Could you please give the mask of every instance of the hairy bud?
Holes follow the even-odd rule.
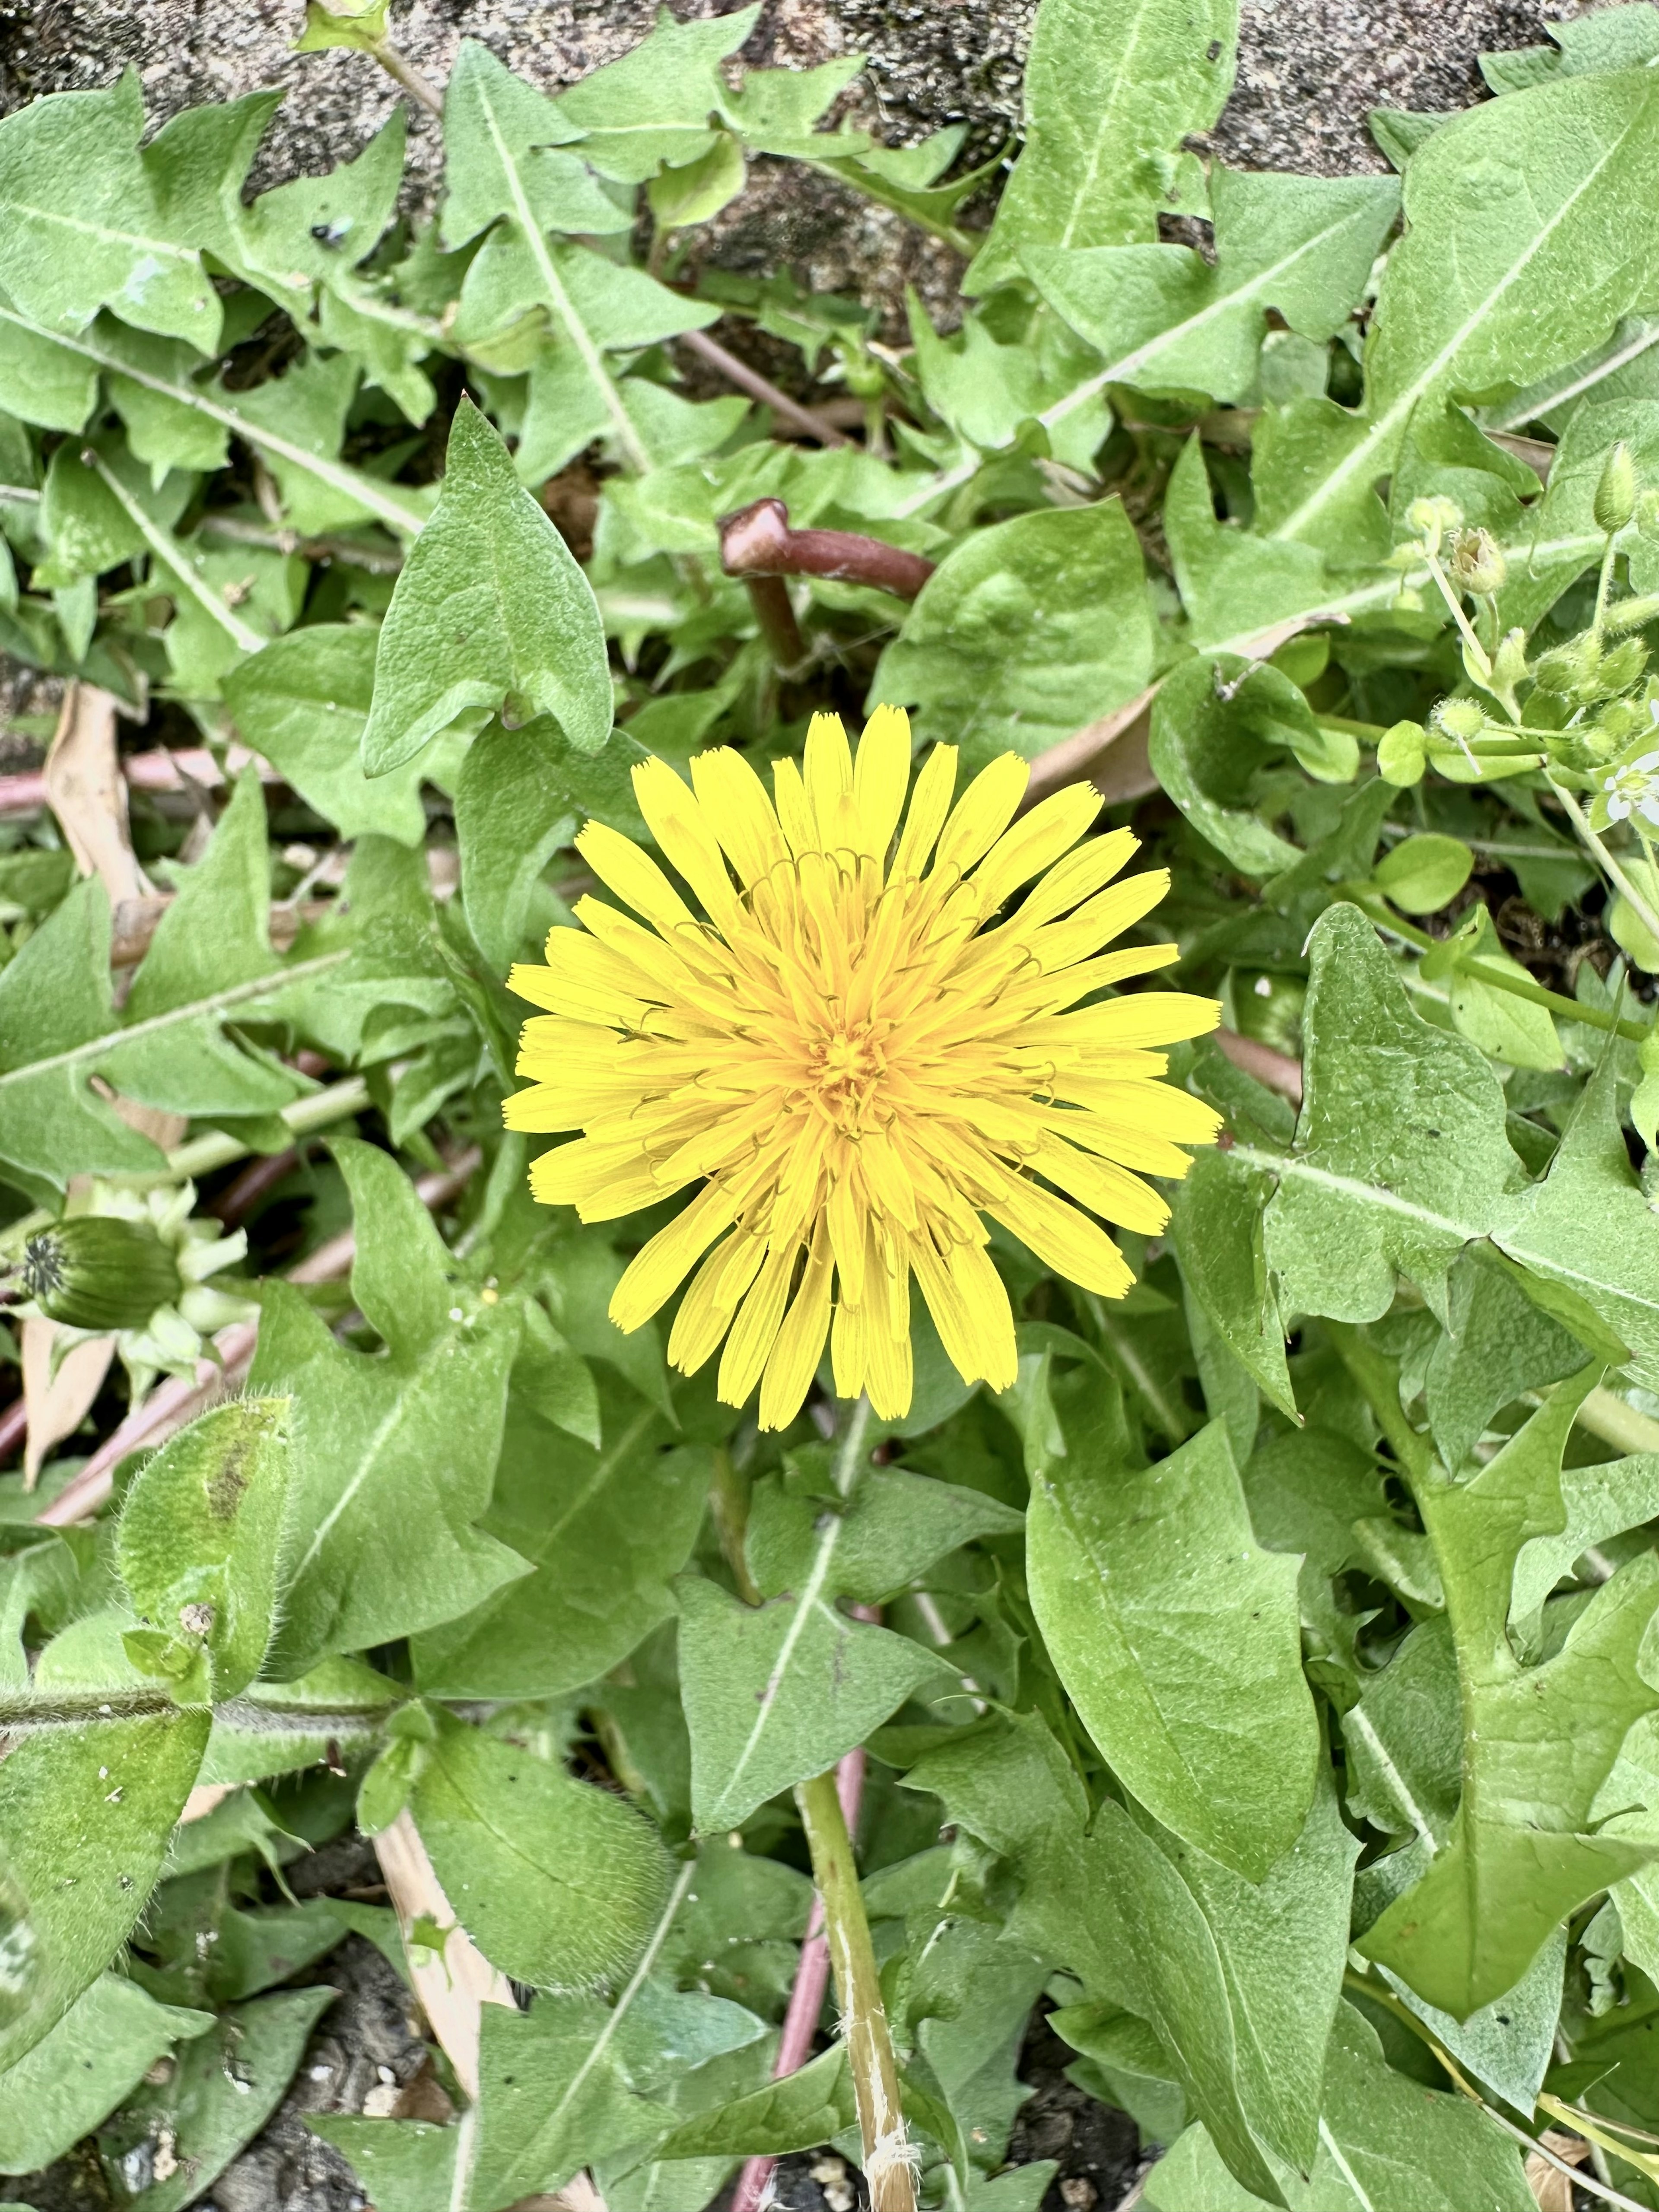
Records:
[[[21,1268],[23,1286],[45,1316],[77,1328],[107,1331],[143,1328],[158,1308],[170,1304],[182,1293],[182,1281],[173,1253],[152,1231],[142,1224],[116,1218],[86,1215],[68,1218],[28,1239]]]
[[[1452,575],[1466,592],[1476,596],[1491,596],[1501,588],[1507,576],[1507,562],[1501,548],[1489,532],[1483,528],[1459,532],[1452,542],[1449,566]]]
[[[1612,447],[1607,456],[1593,501],[1593,515],[1597,528],[1610,537],[1627,527],[1636,512],[1637,483],[1634,461],[1628,444],[1621,439]]]

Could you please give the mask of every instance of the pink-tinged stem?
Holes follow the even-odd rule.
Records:
[[[8,1457],[22,1441],[27,1432],[27,1410],[24,1400],[21,1397],[0,1413],[0,1462]]]
[[[830,1960],[822,1899],[815,1897],[783,2025],[772,2078],[779,2080],[799,2069],[810,2056],[830,1979]],[[844,1756],[836,1767],[836,1789],[849,1834],[856,1832],[866,1770],[866,1753],[861,1746]],[[775,2167],[775,2159],[764,2155],[750,2159],[741,2170],[730,2212],[757,2212]]]
[[[220,788],[225,784],[227,771],[233,779],[248,764],[256,765],[264,783],[278,783],[283,780],[270,764],[238,743],[228,747],[224,770],[206,748],[187,748],[173,751],[162,747],[123,756],[119,769],[130,788],[146,791],[183,791],[193,785],[204,788]],[[49,804],[43,770],[0,776],[0,819],[25,815]]]
[[[258,1334],[258,1322],[235,1324],[220,1332],[214,1340],[216,1358],[198,1360],[193,1377],[169,1377],[112,1434],[51,1503],[33,1517],[43,1526],[66,1526],[93,1516],[110,1497],[115,1468],[131,1451],[160,1443],[220,1395],[240,1383],[251,1364]],[[289,1272],[288,1281],[304,1285],[340,1279],[349,1273],[355,1258],[355,1236],[349,1231],[329,1240]],[[427,1207],[435,1210],[459,1194],[479,1164],[480,1153],[473,1147],[444,1170],[419,1178],[415,1188]]]

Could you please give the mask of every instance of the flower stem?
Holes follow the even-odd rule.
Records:
[[[825,1930],[854,2082],[863,2147],[863,2165],[873,2212],[915,2212],[915,2171],[901,2106],[897,2073],[867,1921],[864,1911],[853,1849],[833,1770],[796,1788],[795,1794],[811,1852],[815,1882],[823,1905]]]
[[[1659,940],[1659,914],[1620,865],[1601,836],[1590,827],[1587,817],[1569,792],[1553,775],[1547,779],[1581,840],[1612,884],[1621,893],[1649,933]]]

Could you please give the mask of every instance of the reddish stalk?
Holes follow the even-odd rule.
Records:
[[[0,1413],[0,1461],[6,1459],[22,1442],[27,1433],[27,1409],[25,1401],[21,1396]]]
[[[702,330],[682,332],[678,341],[699,356],[740,391],[771,409],[775,417],[826,447],[845,447],[853,442],[817,414],[789,396]]]
[[[835,531],[790,528],[786,503],[768,496],[724,519],[720,525],[722,567],[726,574],[745,577],[804,575],[873,586],[904,599],[915,599],[934,571],[933,562],[867,535]]]
[[[194,786],[214,790],[223,787],[227,775],[206,748],[156,749],[123,756],[118,767],[130,788],[154,792],[182,792]],[[50,804],[43,769],[0,776],[0,818],[9,818],[38,811]],[[251,763],[258,768],[263,782],[276,784],[283,781],[276,770],[240,743],[228,747],[225,769],[233,778]]]
[[[830,1979],[830,1959],[822,1899],[815,1897],[782,2028],[772,2078],[779,2080],[799,2069],[810,2056]],[[836,1790],[849,1833],[855,1834],[865,1777],[866,1753],[860,1747],[845,1755],[836,1767]],[[741,2168],[730,2212],[757,2212],[775,2171],[775,2159],[754,2156]]]
[[[199,1359],[193,1377],[169,1377],[104,1442],[58,1496],[34,1517],[41,1526],[66,1526],[94,1516],[110,1497],[114,1470],[130,1452],[158,1444],[223,1394],[241,1383],[252,1360],[258,1334],[258,1322],[235,1324],[220,1332],[214,1340],[216,1357]],[[348,1231],[325,1243],[288,1273],[289,1282],[314,1284],[339,1279],[349,1273],[355,1257],[355,1235]],[[477,1166],[481,1155],[472,1147],[447,1169],[420,1178],[415,1187],[424,1205],[434,1211],[459,1194]]]

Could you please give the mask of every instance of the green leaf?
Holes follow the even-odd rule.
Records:
[[[1425,1373],[1425,1401],[1430,1427],[1444,1466],[1460,1470],[1494,1416],[1527,1391],[1563,1380],[1584,1366],[1586,1347],[1529,1297],[1519,1272],[1486,1245],[1472,1244],[1454,1265],[1449,1277],[1449,1328],[1432,1348]]]
[[[526,1571],[526,1562],[474,1525],[489,1503],[516,1330],[455,1282],[448,1254],[409,1181],[388,1155],[361,1143],[339,1141],[334,1148],[352,1197],[358,1243],[351,1289],[357,1305],[386,1341],[386,1355],[373,1357],[343,1346],[290,1285],[269,1285],[250,1388],[291,1396],[292,1520],[297,1533],[287,1560],[280,1625],[267,1672],[278,1680],[301,1674],[328,1652],[362,1650],[464,1614],[503,1582]]]
[[[1353,417],[1325,400],[1305,400],[1264,418],[1256,446],[1257,527],[1274,538],[1326,546],[1343,559],[1343,532],[1357,529],[1374,536],[1371,486],[1391,465],[1413,411],[1444,397],[1501,395],[1576,357],[1626,313],[1649,303],[1659,275],[1659,244],[1628,235],[1618,211],[1659,185],[1659,98],[1650,76],[1637,72],[1553,82],[1470,111],[1432,134],[1413,158],[1404,183],[1406,234],[1387,262],[1367,347],[1365,413]]]
[[[170,2080],[131,2099],[99,2133],[99,2147],[111,2191],[126,2191],[129,2174],[155,2172],[155,2150],[167,2139],[179,2163],[172,2174],[131,2193],[148,2212],[181,2212],[208,2189],[276,2110],[296,2069],[312,2028],[337,1993],[324,1985],[285,1991],[233,2008],[204,2035],[186,2046]]]
[[[1534,2114],[1535,2100],[1554,2057],[1567,1949],[1567,1930],[1563,1927],[1542,1947],[1520,1982],[1461,2022],[1421,2001],[1398,1976],[1387,1977],[1401,2000],[1422,2019],[1436,2039],[1466,2069],[1527,2118]]]
[[[419,787],[432,763],[424,759],[371,780],[362,773],[361,744],[372,700],[378,634],[362,624],[314,624],[296,630],[240,663],[224,680],[224,696],[244,743],[270,761],[303,799],[348,839],[376,833],[416,847],[424,841],[427,822]]]
[[[657,2155],[666,2160],[706,2156],[780,2156],[810,2148],[833,2139],[857,2122],[854,2090],[845,2046],[838,2044],[787,2077],[711,2112],[702,2114],[677,2129],[658,2148]]]
[[[1265,2201],[1284,2203],[1293,2212],[1536,2212],[1513,2142],[1462,2096],[1427,2090],[1388,2067],[1376,2033],[1352,2007],[1344,2004],[1333,2030],[1326,2071],[1326,2099],[1314,2169],[1306,2180],[1280,2169],[1278,2189]],[[1146,2198],[1157,2212],[1249,2212],[1261,2199],[1240,2186],[1226,2171],[1203,2127],[1195,2125],[1182,2137],[1149,2177]]]
[[[1139,544],[1119,500],[1030,513],[972,533],[954,548],[925,585],[898,637],[882,654],[866,702],[906,704],[921,710],[932,735],[965,745],[974,766],[1009,748],[1028,759],[1139,693],[1151,678],[1154,641]]]
[[[1134,1796],[1176,1833],[1254,1881],[1290,1847],[1308,1812],[1318,1757],[1318,1725],[1302,1674],[1293,1564],[1256,1547],[1224,1427],[1216,1422],[1152,1468],[1125,1467],[1089,1419],[1094,1384],[1081,1370],[1054,1390],[1067,1448],[1034,1483],[1027,1528],[1032,1605],[1061,1679],[1100,1750]]]
[[[0,301],[0,405],[19,419],[47,428],[76,432],[85,425],[98,396],[97,370],[81,355],[4,312]]]
[[[324,177],[301,177],[263,193],[246,212],[242,228],[249,265],[274,273],[287,289],[329,284],[369,256],[393,217],[404,167],[407,115],[400,105],[356,159],[339,163]]]
[[[1486,980],[1486,971],[1498,970],[1525,984],[1533,981],[1527,970],[1502,948],[1486,907],[1477,907],[1456,934],[1457,957],[1449,975],[1449,998],[1454,1024],[1492,1057],[1514,1066],[1550,1070],[1565,1066],[1565,1057],[1550,1012]],[[1467,963],[1478,959],[1478,969]]]
[[[1304,1018],[1305,1098],[1293,1152],[1265,1217],[1267,1254],[1286,1312],[1322,1313],[1349,1321],[1376,1319],[1393,1299],[1395,1270],[1407,1276],[1444,1317],[1447,1271],[1462,1245],[1492,1221],[1522,1172],[1504,1134],[1503,1091],[1475,1045],[1431,1026],[1414,1013],[1371,925],[1353,908],[1339,904],[1322,916],[1310,938],[1311,970]]]
[[[622,1978],[635,1964],[657,1921],[669,1883],[668,1859],[653,1831],[640,1815],[608,1792],[572,1778],[562,1766],[443,1717],[411,1798],[414,1817],[442,1887],[461,1923],[488,1959],[514,1978],[543,1989],[574,1992]]]
[[[158,2003],[136,1984],[111,1972],[91,1984],[46,2036],[7,2072],[0,2103],[0,2173],[30,2173],[61,2158],[138,2084],[152,2064],[178,2041],[196,2038],[214,2025],[209,2014]]]
[[[173,1826],[197,1775],[209,1728],[208,1713],[164,1709],[87,1719],[17,1736],[0,1768],[0,1903],[7,1956],[14,1961],[0,2021],[0,2072],[33,2048],[97,1978],[143,1912],[165,1856]]]
[[[564,127],[580,134],[583,156],[604,174],[626,183],[643,182],[665,164],[681,166],[703,155],[710,143],[709,117],[728,97],[720,64],[742,45],[757,21],[759,9],[751,6],[706,20],[679,22],[664,10],[648,36],[618,59],[594,70],[551,103]]]
[[[1203,392],[1220,400],[1242,400],[1254,389],[1270,309],[1289,330],[1321,343],[1334,335],[1359,297],[1398,206],[1398,186],[1389,178],[1317,179],[1218,169],[1209,179],[1215,226],[1214,263],[1187,246],[1145,244],[1025,247],[1020,260],[1043,296],[1109,364],[1091,376],[1091,385]]]
[[[1136,2007],[1153,2026],[1194,2111],[1206,2124],[1235,2174],[1272,2197],[1273,2160],[1307,2171],[1316,2154],[1327,2046],[1338,2008],[1346,1955],[1349,1882],[1358,1845],[1341,1822],[1334,1786],[1324,1776],[1299,1837],[1258,1883],[1246,1880],[1148,1821],[1108,1805],[1098,1825],[1106,1847],[1095,1872],[1097,1911],[1110,1898],[1123,1917],[1142,1979]]]
[[[445,89],[444,131],[447,158],[447,190],[442,215],[444,244],[452,248],[465,244],[501,215],[515,215],[533,228],[601,233],[627,228],[628,213],[599,187],[580,158],[555,149],[581,137],[580,128],[562,116],[557,106],[507,70],[478,40],[463,40]]]
[[[1410,915],[1437,912],[1458,895],[1468,880],[1474,866],[1474,854],[1462,839],[1437,834],[1416,834],[1392,847],[1375,868],[1374,878],[1395,905]]]
[[[313,2112],[303,2115],[306,2129],[342,2154],[360,2183],[366,2198],[381,2212],[449,2212],[460,2130],[428,2122],[387,2120],[341,2113]]]
[[[972,264],[965,289],[982,293],[1018,276],[1021,250],[1041,246],[1095,247],[1156,239],[1156,215],[1182,140],[1212,125],[1232,86],[1237,16],[1230,0],[1207,0],[1198,9],[1154,0],[1103,10],[1084,0],[1044,0],[1036,18],[1024,82],[1026,143],[1003,195],[989,237]]]
[[[526,2195],[556,2192],[580,2166],[608,2158],[636,2157],[660,2140],[675,2122],[672,2109],[637,2089],[628,2076],[611,2027],[615,2013],[597,1998],[540,1994],[526,2014],[492,2006],[483,2007],[477,2139],[465,2202],[482,2212],[517,2203]]]
[[[867,1604],[878,1603],[920,1578],[945,1554],[984,1535],[1019,1535],[1024,1516],[983,1493],[899,1469],[872,1469],[862,1477],[850,1501],[838,1499],[828,1462],[828,1449],[808,1449],[788,1455],[784,1474],[764,1476],[752,1492],[746,1546],[749,1569],[760,1592],[769,1597],[801,1586],[811,1573],[825,1511],[839,1514],[839,1528],[825,1590]]]
[[[1305,738],[1312,719],[1304,697],[1283,673],[1265,664],[1251,665],[1230,657],[1185,660],[1164,679],[1153,706],[1149,744],[1151,766],[1163,787],[1200,834],[1244,873],[1257,878],[1276,876],[1299,860],[1299,850],[1263,822],[1255,803],[1256,781],[1273,750],[1287,746],[1293,733]]]
[[[1518,1982],[1558,1923],[1597,1891],[1650,1858],[1656,1847],[1592,1829],[1590,1808],[1633,1723],[1659,1703],[1638,1670],[1638,1654],[1659,1601],[1659,1559],[1647,1553],[1630,1561],[1577,1614],[1559,1653],[1534,1668],[1520,1665],[1506,1634],[1516,1557],[1524,1543],[1562,1530],[1561,1457],[1575,1412],[1596,1370],[1550,1399],[1472,1482],[1456,1486],[1433,1473],[1414,1487],[1439,1566],[1455,1641],[1465,1723],[1461,1801],[1449,1837],[1420,1880],[1395,1900],[1359,1941],[1365,1954],[1399,1974],[1429,2003],[1462,2021]]]
[[[553,525],[517,481],[501,441],[470,401],[462,401],[451,431],[448,469],[437,508],[399,575],[380,636],[373,706],[362,738],[363,769],[372,777],[396,769],[468,709],[552,714],[573,744],[590,753],[604,744],[611,723],[611,696],[603,628],[591,588]]]
[[[1515,1562],[1510,1613],[1517,1633],[1528,1644],[1537,1640],[1545,1601],[1553,1589],[1589,1549],[1659,1516],[1659,1453],[1639,1453],[1607,1462],[1561,1468],[1560,1485],[1565,1525],[1561,1532],[1536,1534],[1522,1545]]]
[[[412,1652],[419,1681],[428,1694],[443,1697],[547,1697],[562,1694],[603,1677],[676,1609],[671,1580],[685,1566],[702,1520],[712,1472],[708,1446],[672,1448],[668,1422],[625,1387],[607,1380],[600,1392],[605,1443],[592,1450],[515,1401],[510,1403],[493,1501],[482,1526],[533,1565],[535,1572],[500,1589],[471,1612],[416,1639]]]
[[[691,1741],[693,1821],[700,1832],[737,1828],[770,1797],[830,1768],[910,1697],[955,1677],[933,1654],[890,1631],[854,1622],[830,1605],[824,1595],[838,1538],[838,1522],[820,1537],[817,1553],[798,1594],[750,1608],[700,1576],[684,1575],[678,1582],[682,1694]]]
[[[206,1683],[215,1700],[234,1697],[258,1674],[272,1631],[289,1476],[283,1401],[247,1398],[207,1413],[175,1437],[146,1466],[125,1498],[117,1545],[117,1567],[141,1620],[205,1665]]]
[[[1270,1180],[1261,1174],[1230,1170],[1220,1153],[1201,1152],[1194,1155],[1188,1176],[1175,1188],[1172,1227],[1183,1279],[1231,1352],[1263,1393],[1287,1416],[1296,1418],[1296,1402],[1285,1355],[1285,1331],[1266,1267],[1261,1211],[1271,1192]]]
[[[578,823],[560,768],[569,750],[556,724],[535,723],[514,730],[494,723],[471,746],[456,793],[456,825],[469,926],[484,958],[499,975],[524,951],[535,890],[550,855],[573,841]]]
[[[221,325],[220,301],[193,247],[173,235],[139,151],[144,118],[137,72],[131,69],[108,90],[57,94],[29,102],[0,122],[0,283],[23,314],[54,331],[79,331],[106,304],[141,328],[186,339],[204,356],[217,348]]]

